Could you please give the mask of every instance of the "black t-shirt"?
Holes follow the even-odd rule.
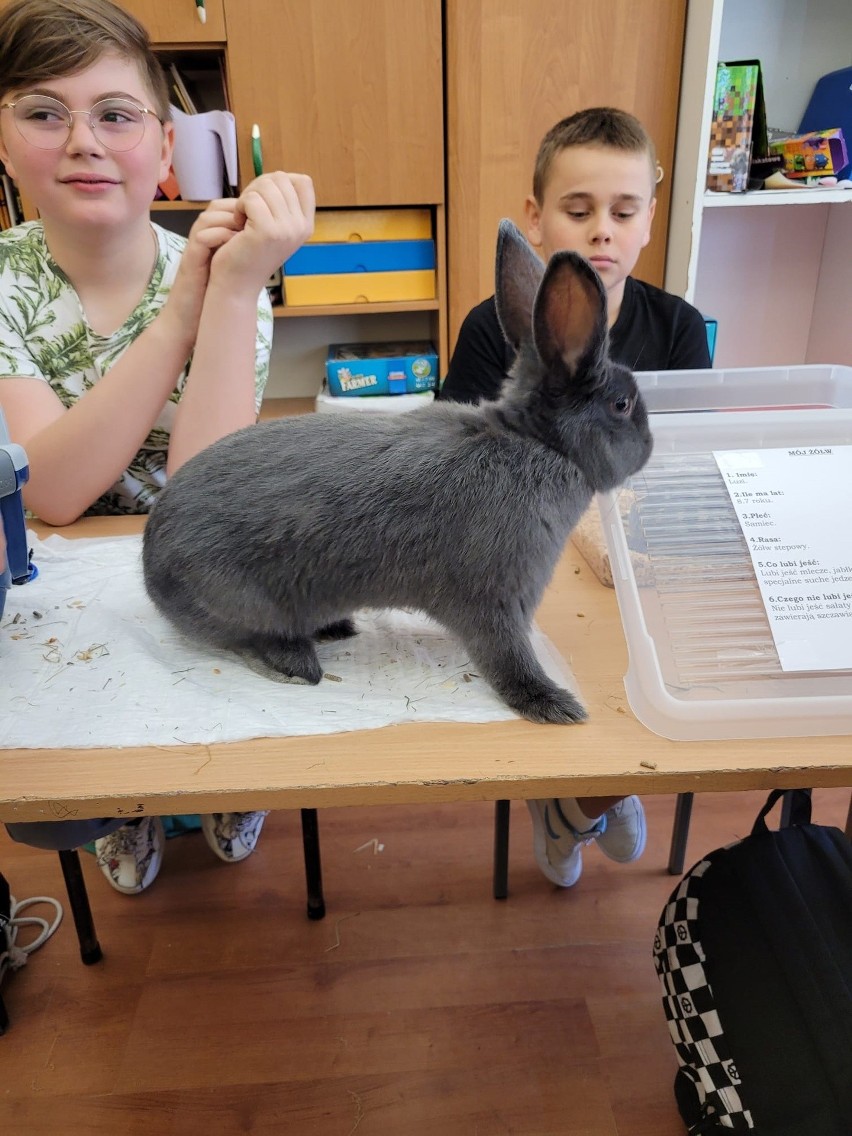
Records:
[[[709,368],[711,364],[704,321],[698,310],[682,299],[644,282],[627,277],[620,312],[610,332],[610,357],[635,371],[648,371]],[[463,322],[447,374],[439,397],[450,401],[471,402],[497,398],[515,354],[504,339],[497,316],[494,296],[472,308]]]

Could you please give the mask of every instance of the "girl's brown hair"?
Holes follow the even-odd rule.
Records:
[[[168,85],[145,28],[130,14],[107,0],[16,0],[0,10],[0,94],[24,89],[37,83],[78,73],[86,69],[107,53],[114,53],[137,64],[153,96],[154,108],[162,120],[170,118]]]

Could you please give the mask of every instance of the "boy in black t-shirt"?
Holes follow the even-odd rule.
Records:
[[[699,312],[683,300],[629,276],[650,236],[656,203],[657,164],[652,141],[636,117],[612,108],[589,108],[557,123],[543,139],[536,160],[532,193],[525,202],[528,238],[545,260],[559,250],[577,251],[594,265],[609,295],[610,357],[634,370],[695,369],[711,366],[704,322]],[[561,887],[571,887],[582,874],[582,847],[595,841],[608,857],[621,863],[636,860],[643,852],[646,839],[645,813],[637,796],[622,798],[568,798],[527,801],[533,821],[535,857],[545,877]],[[514,355],[502,336],[493,296],[472,309],[464,321],[439,398],[462,402],[497,399]]]
[[[545,136],[538,151],[533,178],[533,192],[525,201],[528,238],[546,260],[556,251],[567,249],[580,253],[595,266],[608,292],[611,358],[637,371],[705,368],[711,366],[704,322],[698,310],[683,300],[630,276],[642,249],[649,243],[656,202],[657,165],[653,143],[638,120],[626,112],[610,108],[589,108],[558,122]],[[513,355],[500,330],[493,296],[473,308],[464,321],[439,398],[471,403],[498,397]]]

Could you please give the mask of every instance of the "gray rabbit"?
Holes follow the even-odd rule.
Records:
[[[647,462],[652,446],[646,411],[631,372],[607,358],[607,295],[594,269],[576,253],[558,252],[545,268],[514,225],[504,219],[499,228],[496,271],[497,309],[502,329],[519,352],[501,400],[472,407],[440,402],[406,414],[311,415],[266,422],[224,437],[184,465],[161,492],[145,529],[143,559],[146,588],[154,603],[182,632],[207,644],[232,649],[272,677],[317,684],[323,675],[314,642],[354,635],[353,613],[360,608],[409,608],[424,611],[461,639],[478,670],[510,707],[532,722],[581,722],[587,715],[577,699],[546,676],[529,643],[531,621],[568,536],[595,492],[614,488]]]

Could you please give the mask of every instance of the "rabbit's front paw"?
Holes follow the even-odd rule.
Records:
[[[585,721],[588,715],[585,709],[571,693],[558,687],[549,689],[524,690],[511,705],[521,716],[536,723],[557,724],[570,724]]]

